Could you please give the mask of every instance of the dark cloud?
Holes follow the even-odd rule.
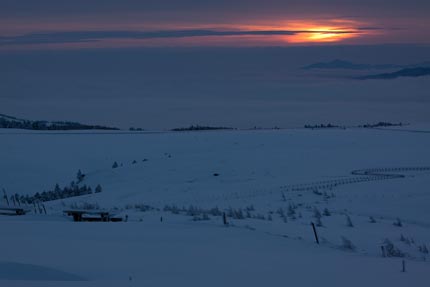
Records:
[[[102,13],[106,11],[133,11],[137,10],[146,11],[182,11],[225,10],[254,9],[273,10],[282,9],[295,11],[304,9],[329,11],[334,9],[337,12],[341,10],[348,10],[352,8],[360,7],[377,12],[398,12],[419,11],[426,8],[430,8],[430,3],[426,0],[359,0],[290,0],[237,0],[233,1],[229,0],[220,0],[216,1],[210,0],[123,0],[55,0],[22,0],[18,1],[14,0],[0,0],[1,10],[0,14],[15,13],[28,13],[45,14],[55,13],[66,14],[76,12],[95,12]]]
[[[249,31],[227,30],[205,30],[194,29],[192,30],[173,30],[151,31],[142,32],[136,31],[79,31],[63,32],[41,33],[34,33],[16,36],[0,37],[0,46],[9,45],[42,44],[86,42],[109,39],[146,39],[169,38],[199,37],[212,36],[264,36],[287,35],[294,35],[302,33],[312,33],[316,32],[321,33],[327,32],[333,34],[333,33],[340,34],[357,33],[357,31],[347,31],[349,30],[335,32],[331,31],[293,30],[277,30]]]
[[[148,16],[155,15],[154,19],[162,14],[174,18],[192,17],[213,19],[234,17],[239,18],[257,18],[265,15],[278,15],[288,17],[313,14],[370,17],[390,17],[401,16],[416,17],[417,15],[426,16],[430,10],[430,1],[426,0],[330,0],[246,0],[216,0],[135,0],[45,0],[0,0],[0,18],[12,18],[71,17],[78,18],[84,15],[91,15],[97,17],[103,15],[116,15],[129,16],[136,13]]]

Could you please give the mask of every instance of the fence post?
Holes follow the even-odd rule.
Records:
[[[381,246],[382,256],[382,257],[386,257],[385,250],[384,246]]]
[[[313,222],[311,222],[311,226],[312,226],[315,238],[317,244],[319,244],[318,234],[317,233],[316,228]]]
[[[2,189],[4,194],[4,199],[5,197],[8,207],[9,205],[10,207],[8,198],[6,192],[6,191],[4,188]]]
[[[39,211],[39,214],[42,214],[42,208],[40,206],[39,202],[37,202],[37,207]]]

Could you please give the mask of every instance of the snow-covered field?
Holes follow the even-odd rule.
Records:
[[[261,130],[253,131],[175,132],[41,132],[10,130],[0,130],[0,186],[9,194],[33,194],[53,189],[57,182],[61,188],[76,180],[76,174],[79,169],[86,175],[80,185],[101,186],[103,192],[46,202],[47,214],[35,214],[33,206],[28,206],[30,213],[24,216],[0,216],[0,286],[280,286],[427,286],[430,267],[428,249],[430,245],[430,191],[430,129],[424,125],[390,129]],[[110,211],[129,221],[116,223],[74,222],[62,213],[64,209],[97,208]],[[310,221],[315,222],[320,244],[316,244]],[[227,215],[228,227],[223,224],[222,212]],[[406,272],[402,272],[402,260],[406,263]],[[7,205],[3,198],[0,205]]]

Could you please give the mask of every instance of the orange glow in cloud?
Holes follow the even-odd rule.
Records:
[[[343,41],[343,40],[356,38],[371,34],[372,32],[358,28],[366,24],[355,21],[340,19],[333,19],[331,20],[313,21],[299,20],[283,22],[276,26],[267,26],[263,25],[259,26],[254,25],[250,26],[241,26],[241,29],[248,30],[276,30],[295,31],[295,35],[290,35],[282,36],[284,42],[295,44],[303,44],[339,42]]]
[[[305,33],[301,33],[291,36],[287,41],[291,43],[316,43],[339,42],[347,39],[356,38],[362,36],[363,32],[356,28],[352,27],[323,26],[312,24],[308,25],[310,26],[303,26],[300,30],[306,31]]]
[[[322,43],[339,42],[348,39],[355,38],[361,35],[357,32],[355,32],[348,30],[348,32],[340,31],[333,31],[327,32],[327,30],[321,31],[315,30],[311,30],[317,32],[302,33],[286,38],[286,41],[290,43]]]

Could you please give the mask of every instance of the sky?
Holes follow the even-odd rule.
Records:
[[[192,46],[279,46],[337,44],[429,43],[430,39],[427,27],[430,26],[430,2],[425,0],[363,0],[359,1],[345,0],[229,0],[210,1],[204,0],[125,0],[121,1],[111,0],[41,0],[37,1],[29,0],[16,1],[12,0],[0,0],[0,50],[44,49],[49,48],[59,49],[129,47]]]
[[[69,120],[127,128],[131,126],[153,129],[163,129],[196,124],[231,126],[240,128],[259,127],[294,127],[317,123],[359,124],[378,121],[407,122],[430,122],[429,77],[386,81],[353,81],[351,71],[304,71],[302,67],[318,62],[326,62],[339,59],[361,64],[417,65],[430,62],[429,52],[430,48],[430,1],[424,0],[235,0],[208,1],[204,0],[37,0],[0,0],[0,113],[30,119]],[[360,71],[373,74],[379,71]]]

